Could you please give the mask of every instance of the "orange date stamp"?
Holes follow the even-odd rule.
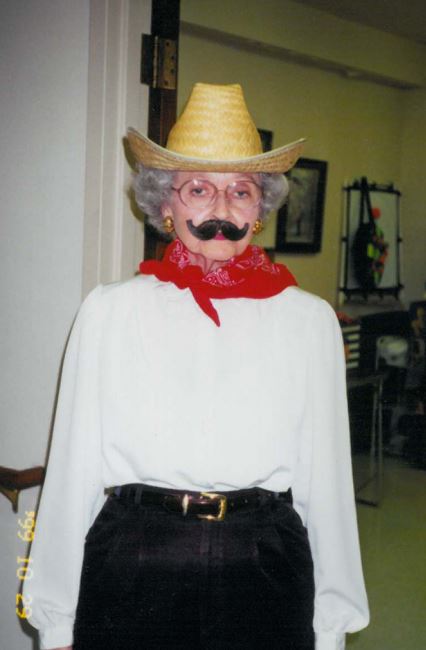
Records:
[[[34,539],[35,519],[35,511],[25,511],[26,516],[24,520],[18,519],[18,524],[19,528],[17,535],[23,542],[30,542]],[[22,619],[30,617],[32,613],[32,596],[26,592],[25,596],[21,593],[17,593],[15,601],[15,610],[18,617]],[[33,561],[31,558],[18,555],[17,560],[18,566],[16,572],[17,577],[21,583],[32,579],[34,573],[31,565]]]

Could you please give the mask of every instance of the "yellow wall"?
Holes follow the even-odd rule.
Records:
[[[426,294],[426,193],[425,189],[426,163],[426,90],[419,90],[404,94],[404,127],[401,135],[402,139],[401,183],[403,193],[403,202],[404,266],[405,274],[404,279],[407,287],[406,294],[407,299],[419,299]]]
[[[295,255],[276,258],[284,261],[295,274],[301,286],[324,297],[331,302],[335,303],[339,262],[342,207],[341,189],[345,180],[365,175],[370,179],[378,182],[394,180],[399,184],[399,162],[401,154],[400,132],[402,127],[400,91],[376,86],[370,83],[344,80],[334,74],[290,64],[183,35],[181,39],[179,93],[181,100],[186,98],[193,83],[200,81],[215,83],[241,83],[252,115],[258,127],[273,130],[275,147],[302,137],[308,137],[304,156],[328,161],[328,173],[322,251],[315,255]],[[272,245],[273,231],[268,239],[259,243]]]
[[[407,181],[414,203],[420,187],[409,180],[402,167],[409,159],[403,133],[409,131],[411,140],[416,138],[413,126],[422,116],[422,108],[413,110],[408,97],[422,92],[403,90],[356,79],[349,79],[339,74],[293,63],[192,35],[184,27],[181,32],[179,74],[179,109],[196,81],[216,83],[241,83],[251,113],[258,127],[271,130],[274,134],[273,146],[279,146],[303,136],[308,138],[304,156],[328,161],[328,174],[322,248],[320,254],[276,256],[291,268],[302,287],[336,304],[339,271],[342,212],[342,185],[364,175],[380,184],[393,181],[400,190],[402,181]],[[230,8],[228,1],[200,2],[196,13],[192,0],[182,0],[182,18],[194,20],[195,13],[205,25],[214,20],[210,7],[215,6],[222,18],[223,26],[235,24],[228,19],[224,21],[221,9]],[[422,258],[424,243],[411,238],[410,244],[415,250],[416,268],[412,263],[406,276],[410,283],[412,298],[419,297],[426,271]],[[244,10],[247,0],[232,0],[231,5],[241,7],[238,29],[241,34],[253,36],[252,16]],[[270,0],[267,4],[270,11],[264,21],[275,23],[274,6],[281,8],[282,3]],[[274,235],[273,226],[258,243],[272,246]],[[334,56],[336,48],[332,32],[324,35]],[[425,133],[425,112],[420,132]],[[412,128],[407,128],[408,119]]]
[[[422,85],[426,79],[426,72],[424,64],[424,47],[406,39],[349,21],[290,0],[181,0],[181,17],[182,21],[219,30],[225,34],[231,34],[248,39],[251,43],[260,42],[271,47],[284,47],[289,52],[295,54],[299,53],[313,57],[319,61],[327,61],[378,76],[411,85]]]

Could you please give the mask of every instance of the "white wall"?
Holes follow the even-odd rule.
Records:
[[[44,463],[60,362],[67,334],[81,298],[88,56],[90,2],[86,0],[0,0],[0,184],[1,204],[0,270],[1,302],[0,327],[0,412],[2,448],[0,464],[17,469]],[[0,647],[9,650],[22,650],[32,647],[30,638],[22,633],[19,621],[15,614],[15,595],[18,585],[16,556],[25,554],[25,544],[17,538],[18,518],[24,516],[25,507],[33,507],[35,491],[21,492],[19,514],[14,514],[8,501],[0,494],[0,517],[2,532],[2,549],[0,567],[1,634]]]
[[[131,173],[124,156],[122,139],[129,124],[146,133],[148,89],[139,83],[140,33],[149,32],[151,0],[0,0],[0,328],[0,398],[1,444],[0,465],[20,469],[45,463],[61,360],[72,321],[83,296],[98,283],[131,276],[143,254],[142,226],[131,213],[127,192]],[[19,588],[16,555],[26,556],[26,545],[18,537],[18,519],[37,506],[38,487],[21,492],[18,514],[13,514],[10,503],[0,493],[0,525],[2,533],[2,549],[0,557],[0,650],[24,650],[37,647],[35,633],[25,621],[22,627],[15,613],[15,595]]]

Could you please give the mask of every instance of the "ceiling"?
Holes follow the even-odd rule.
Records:
[[[369,26],[383,31],[405,37],[426,45],[426,0],[303,0],[294,0],[297,2],[334,15],[343,19]]]

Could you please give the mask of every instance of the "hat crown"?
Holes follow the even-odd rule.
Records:
[[[248,111],[244,98],[242,89],[239,84],[219,85],[196,83],[181,115],[170,132],[166,147],[170,151],[193,158],[199,158],[209,160],[233,160],[242,159],[261,154],[262,150],[261,140],[255,125]]]
[[[166,147],[162,147],[130,127],[127,133],[129,146],[136,160],[147,167],[157,169],[188,171],[245,172],[283,173],[293,166],[301,154],[304,140],[299,140],[270,151],[263,153],[260,137],[246,106],[241,86],[237,84],[229,85],[216,85],[197,83],[193,89],[184,110],[170,133]]]

